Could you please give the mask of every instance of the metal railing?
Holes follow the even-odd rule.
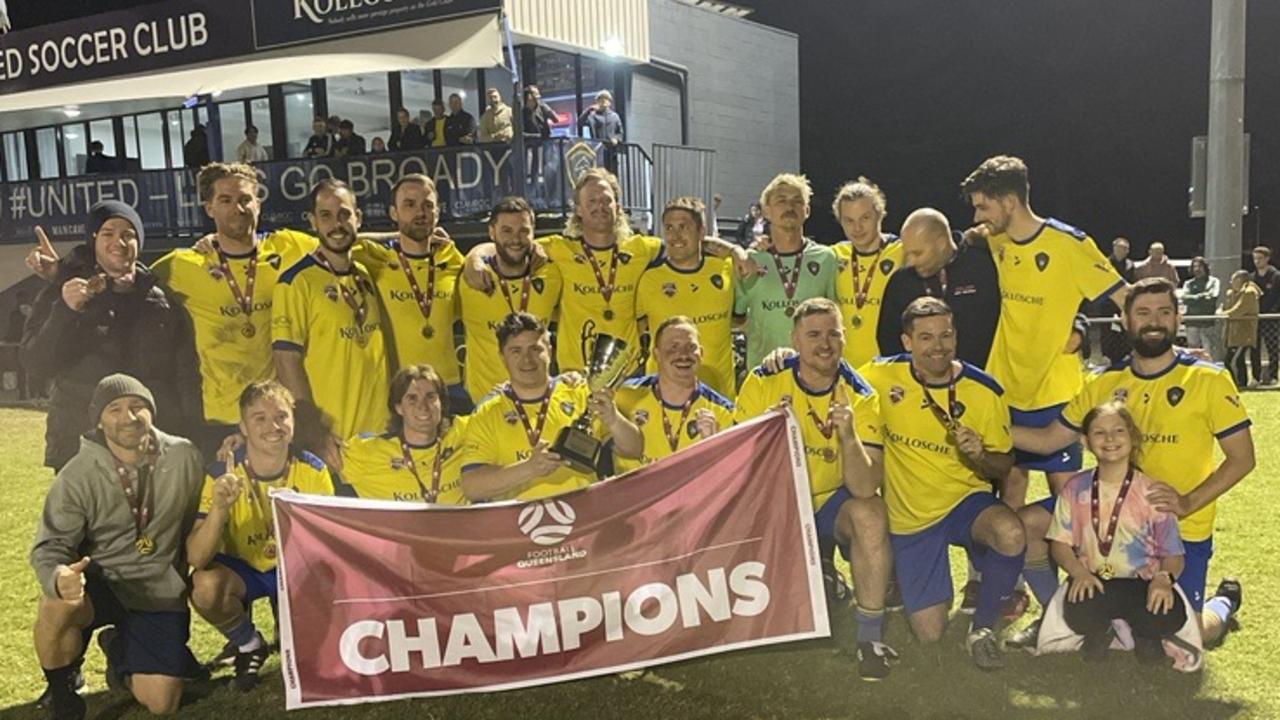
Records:
[[[1201,349],[1213,360],[1229,368],[1239,388],[1277,387],[1277,373],[1280,369],[1280,313],[1256,315],[1242,318],[1219,315],[1184,316],[1176,342],[1181,347]],[[1120,318],[1088,318],[1088,333],[1084,355],[1091,365],[1097,366],[1119,361],[1130,353],[1131,348]]]

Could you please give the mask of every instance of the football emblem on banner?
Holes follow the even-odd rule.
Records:
[[[572,530],[576,515],[573,508],[563,501],[551,499],[528,505],[520,511],[517,521],[520,531],[537,544],[547,546],[557,545],[567,539]]]

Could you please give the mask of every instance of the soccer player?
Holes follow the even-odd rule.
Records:
[[[205,477],[196,520],[186,540],[187,560],[193,568],[191,602],[197,613],[236,646],[234,685],[247,693],[258,685],[261,668],[269,654],[269,647],[252,622],[251,604],[263,596],[274,601],[277,593],[277,544],[269,495],[270,489],[287,489],[306,494],[333,495],[336,489],[329,469],[313,454],[292,448],[294,424],[294,397],[280,382],[269,380],[250,383],[240,395],[240,433],[246,442],[230,462],[212,462]]]
[[[200,169],[196,183],[204,211],[214,222],[216,230],[205,253],[196,248],[175,250],[153,263],[151,270],[188,311],[192,321],[199,364],[205,425],[194,439],[206,457],[212,457],[223,439],[236,431],[239,420],[238,398],[246,384],[274,377],[270,325],[273,292],[281,273],[299,261],[316,243],[299,233],[283,231],[259,240],[256,234],[261,210],[256,171],[249,165],[212,163]]]
[[[79,451],[59,472],[48,492],[30,559],[42,589],[38,602],[34,636],[36,653],[49,685],[51,715],[56,718],[84,718],[86,704],[73,690],[88,639],[97,628],[106,628],[97,639],[107,657],[107,678],[110,688],[126,685],[136,699],[154,714],[177,712],[185,679],[199,668],[188,647],[190,613],[187,607],[186,563],[181,542],[198,503],[202,476],[199,452],[190,442],[155,429],[151,423],[157,409],[150,389],[131,376],[116,374],[104,377],[93,390],[89,413],[96,429],[83,438]]]
[[[448,401],[455,414],[470,412],[472,402],[463,388],[456,352],[453,329],[457,314],[457,283],[464,258],[453,243],[433,244],[439,216],[438,192],[432,179],[422,174],[409,174],[401,177],[392,188],[389,213],[398,230],[398,236],[387,245],[363,240],[353,249],[352,258],[367,267],[386,315],[384,324],[394,350],[392,361],[397,368],[425,362],[435,368],[449,387]],[[365,427],[358,430],[367,431],[376,428]]]
[[[1136,282],[1123,304],[1127,336],[1133,348],[1131,356],[1094,374],[1075,397],[1061,411],[1056,422],[1042,429],[1013,428],[1015,446],[1034,452],[1076,441],[1086,413],[1111,399],[1125,403],[1143,435],[1143,450],[1139,463],[1142,472],[1159,481],[1147,497],[1157,509],[1176,514],[1186,553],[1186,566],[1177,580],[1200,617],[1206,646],[1222,638],[1241,601],[1241,586],[1235,579],[1224,579],[1207,603],[1205,593],[1209,561],[1213,553],[1216,501],[1255,468],[1254,445],[1248,416],[1228,369],[1172,349],[1181,320],[1174,286],[1162,277]],[[1020,512],[1031,538],[1042,539],[1051,519],[1051,506],[1033,503]],[[1048,552],[1044,542],[1029,543],[1027,565]],[[1213,447],[1216,442],[1225,457],[1215,468]],[[1051,578],[1056,588],[1056,571]]]
[[[510,378],[498,347],[495,332],[503,320],[512,313],[527,312],[545,324],[549,324],[561,298],[562,281],[558,265],[544,261],[534,255],[535,215],[527,200],[517,197],[507,197],[498,201],[492,209],[488,223],[488,233],[496,251],[487,259],[485,271],[496,290],[486,293],[464,282],[458,286],[466,344],[465,387],[472,400],[477,402]]]
[[[641,277],[636,298],[636,314],[650,331],[662,325],[670,318],[683,315],[697,327],[704,358],[698,377],[717,393],[732,396],[737,388],[732,340],[734,275],[731,260],[708,256],[703,252],[702,240],[705,235],[704,216],[705,208],[701,200],[693,197],[680,197],[669,203],[663,211],[664,258],[654,263]],[[651,374],[659,369],[655,353],[648,362],[647,369]],[[650,344],[656,346],[656,337]]]
[[[697,325],[688,317],[678,315],[666,318],[653,334],[653,359],[657,367],[657,373],[629,380],[616,393],[615,400],[619,411],[638,427],[643,437],[643,453],[637,461],[619,458],[616,464],[619,472],[624,472],[658,460],[708,437],[733,424],[734,404],[699,379],[703,350]]]
[[[767,249],[751,252],[751,258],[760,269],[759,273],[743,278],[735,287],[735,317],[745,319],[747,339],[747,367],[756,367],[771,350],[787,345],[793,331],[792,317],[801,302],[814,297],[836,298],[835,284],[839,269],[835,253],[831,249],[803,236],[804,222],[809,216],[812,190],[805,176],[785,173],[775,177],[761,193],[761,202],[765,216],[772,225]]]
[[[388,360],[383,328],[384,320],[368,270],[350,258],[362,218],[353,191],[343,182],[327,178],[312,188],[309,217],[321,247],[283,273],[273,295],[272,322],[272,348],[278,378],[298,400],[299,434],[303,447],[325,448],[321,455],[330,466],[341,467],[337,440],[385,426],[388,416],[385,400],[388,394]],[[312,408],[317,408],[333,420],[326,440],[315,428],[315,422],[302,414],[313,415]]]
[[[894,235],[882,232],[882,224],[886,211],[886,198],[879,186],[863,176],[854,181],[845,183],[838,191],[831,207],[844,232],[846,240],[832,247],[839,262],[839,272],[836,278],[836,298],[847,321],[845,359],[854,367],[860,367],[881,353],[876,334],[886,288],[890,277],[903,263],[903,246]]]
[[[866,681],[884,679],[897,652],[882,642],[885,596],[892,565],[886,507],[878,492],[882,467],[869,453],[881,443],[878,401],[873,389],[843,360],[844,324],[838,305],[826,298],[811,298],[795,306],[791,344],[799,354],[786,360],[777,372],[758,367],[748,375],[738,397],[735,419],[740,422],[786,404],[793,410],[802,430],[820,552],[828,595],[834,595],[841,585],[831,556],[837,545],[850,564],[855,583],[859,673]]]
[[[987,159],[962,182],[961,189],[973,204],[974,222],[990,229],[989,245],[996,260],[1002,298],[1000,318],[986,370],[1005,388],[1014,426],[1037,428],[1052,424],[1064,405],[1079,392],[1084,377],[1080,356],[1070,349],[1073,321],[1082,302],[1093,302],[1107,296],[1120,305],[1128,286],[1085,232],[1052,218],[1040,218],[1028,204],[1029,188],[1026,165],[1017,157],[997,156]],[[1015,508],[1025,501],[1028,470],[1043,470],[1048,476],[1054,494],[1081,464],[1082,447],[1074,441],[1043,455],[1016,454],[1017,466],[1003,488],[1004,500]]]
[[[461,488],[471,502],[513,499],[539,499],[587,486],[597,478],[567,467],[551,447],[561,429],[573,423],[589,406],[595,417],[593,431],[598,439],[611,438],[614,454],[637,459],[643,452],[643,439],[637,427],[618,412],[611,390],[591,393],[585,384],[572,385],[550,375],[550,340],[544,324],[528,313],[513,313],[496,330],[498,344],[511,379],[477,409],[464,431]]]
[[[909,352],[876,360],[859,371],[879,396],[885,448],[870,450],[874,461],[884,461],[883,480],[896,573],[913,633],[924,642],[936,642],[943,636],[953,595],[948,545],[961,546],[974,556],[983,575],[979,601],[966,640],[976,666],[986,670],[1004,666],[995,628],[1003,604],[1013,592],[1022,564],[1026,541],[1016,512],[995,498],[991,483],[1004,479],[1013,464],[1008,411],[998,382],[973,365],[956,359],[957,337],[950,308],[941,299],[926,297],[913,301],[902,314],[903,343]]]
[[[344,449],[343,476],[359,497],[445,504],[465,504],[460,487],[462,437],[467,417],[450,418],[445,400],[447,391],[445,382],[431,366],[421,364],[403,368],[392,378],[388,403],[392,415],[386,432],[379,434],[368,433],[349,440]]]

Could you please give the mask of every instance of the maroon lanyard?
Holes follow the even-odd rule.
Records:
[[[789,273],[784,266],[781,256],[774,247],[770,246],[769,250],[782,283],[785,295],[788,300],[792,299],[796,291],[803,257],[803,248],[797,251],[793,267]]]
[[[504,386],[503,391],[511,401],[525,430],[531,448],[535,448],[540,438],[547,418],[551,400],[551,388],[547,389],[546,395],[541,402],[537,416],[536,426],[530,422],[521,402],[509,382]]]
[[[244,292],[242,292],[238,282],[234,276],[227,256],[216,241],[213,244],[218,256],[219,270],[225,278],[235,300],[241,309],[246,323],[241,332],[247,338],[252,338],[257,333],[250,317],[252,313],[258,251],[256,246],[248,259]]]
[[[815,413],[811,404],[807,404],[807,412],[809,417],[813,421],[824,438],[831,439],[834,429],[834,422],[832,418],[835,402],[835,397],[839,382],[839,376],[837,378],[828,394],[828,404],[827,417],[825,422]]]
[[[399,243],[395,243],[395,248],[412,293],[424,319],[429,323],[434,301],[436,268],[433,254],[429,252],[425,259],[427,263],[427,286],[425,294],[422,290],[414,274],[409,258],[405,253]],[[430,333],[424,330],[424,335],[430,337]]]
[[[320,265],[335,276],[336,284],[345,302],[353,310],[357,332],[363,332],[364,324],[368,309],[368,305],[357,278],[353,269],[352,274],[355,279],[356,291],[352,291],[343,284],[338,273],[322,253],[317,252],[314,256]],[[356,297],[357,293],[360,297],[357,301]]]
[[[149,464],[140,464],[135,469],[131,469],[112,454],[112,457],[116,473],[129,506],[135,526],[135,546],[141,554],[147,555],[154,551],[154,541],[144,533],[152,518],[154,497],[151,491],[150,477],[152,469]]]
[[[669,444],[671,451],[675,452],[678,448],[681,433],[687,422],[694,403],[699,394],[696,387],[682,407],[679,423],[673,428],[666,411],[667,407],[661,396],[659,385],[655,382],[653,391],[656,398],[658,400],[664,428],[664,433]]]
[[[1100,532],[1100,506],[1098,470],[1094,470],[1091,489],[1091,523],[1095,534],[1098,540],[1100,553],[1104,559],[1109,556],[1113,543],[1121,512],[1122,506],[1133,480],[1135,469],[1130,466],[1114,503],[1105,535]]]
[[[615,289],[615,285],[619,260],[619,252],[616,244],[609,249],[610,255],[610,264],[608,280],[604,279],[602,268],[596,260],[592,248],[583,240],[585,254],[593,270],[602,297],[607,305],[610,303],[612,295]]]
[[[417,470],[416,464],[412,456],[412,450],[407,441],[401,439],[401,446],[405,467],[410,470],[415,479],[426,502],[433,503],[438,499],[442,473],[443,451],[443,441],[441,437],[436,440],[435,455],[432,465],[432,480],[430,490],[424,484]]]
[[[522,282],[519,305],[518,309],[514,304],[513,297],[508,280],[498,271],[496,261],[491,259],[490,264],[497,278],[499,288],[505,299],[511,313],[522,312],[527,312],[530,296],[532,269],[531,267],[522,278]]]
[[[912,368],[911,373],[921,387],[926,403],[933,414],[949,432],[954,431],[957,424],[954,414],[956,407],[956,393],[958,381],[960,376],[952,370],[947,385],[947,408],[945,409],[936,402],[929,391],[928,387]]]
[[[859,286],[860,271],[859,266],[859,256],[855,247],[853,250],[853,255],[851,259],[851,268],[853,287],[855,294],[855,306],[857,310],[861,310],[868,298],[869,291],[885,245],[883,239],[868,270],[865,281]]]

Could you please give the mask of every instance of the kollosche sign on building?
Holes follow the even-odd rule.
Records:
[[[0,95],[191,65],[246,56],[284,46],[297,45],[486,12],[498,12],[501,0],[191,0],[154,4],[0,35]]]

